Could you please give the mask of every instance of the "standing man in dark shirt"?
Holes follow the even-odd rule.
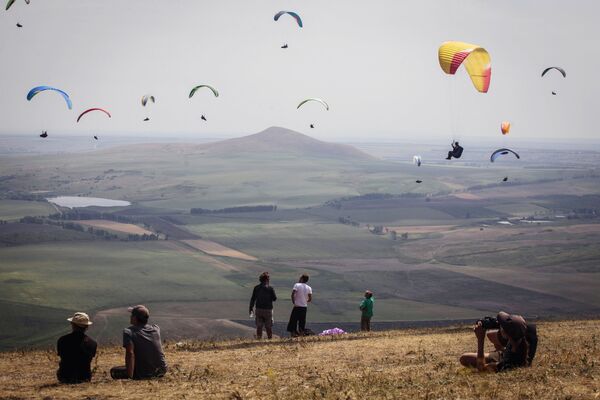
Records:
[[[111,376],[115,379],[147,379],[164,376],[167,370],[167,365],[162,348],[160,332],[160,328],[156,325],[148,325],[149,311],[144,305],[139,305],[128,309],[131,314],[130,319],[131,326],[123,330],[123,346],[125,349],[125,366],[115,367],[111,369]]]
[[[57,372],[57,378],[62,383],[73,383],[90,382],[92,373],[90,367],[92,359],[96,356],[97,343],[84,333],[92,323],[86,313],[80,312],[76,312],[73,316],[67,319],[71,324],[72,332],[59,338],[57,345],[57,349],[60,360],[59,368]]]
[[[254,312],[256,325],[256,335],[258,339],[262,338],[263,325],[265,327],[268,339],[272,339],[273,313],[273,302],[277,300],[277,298],[274,290],[270,285],[270,277],[268,272],[263,272],[259,277],[260,284],[254,287],[249,307],[250,315]],[[253,310],[256,303],[256,311]]]

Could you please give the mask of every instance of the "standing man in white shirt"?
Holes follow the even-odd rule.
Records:
[[[303,335],[305,330],[307,309],[308,304],[312,299],[312,288],[307,283],[310,277],[306,274],[303,274],[300,278],[298,283],[295,284],[292,291],[291,298],[294,305],[287,328],[287,330],[293,338],[294,337]]]

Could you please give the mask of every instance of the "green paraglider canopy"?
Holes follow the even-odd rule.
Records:
[[[213,93],[215,97],[219,97],[219,92],[213,87],[209,85],[203,84],[204,85],[199,85],[195,87],[191,90],[189,94],[189,98],[193,97],[197,90],[198,90],[201,88],[206,88],[210,89]]]

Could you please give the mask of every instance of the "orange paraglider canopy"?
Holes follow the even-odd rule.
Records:
[[[501,124],[501,131],[503,135],[507,135],[509,132],[511,127],[511,123],[507,121],[503,121]]]

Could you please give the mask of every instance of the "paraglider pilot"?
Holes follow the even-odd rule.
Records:
[[[458,141],[451,143],[452,149],[453,150],[448,152],[447,160],[451,160],[453,158],[451,157],[457,158],[457,159],[461,157],[464,149],[460,146]]]

